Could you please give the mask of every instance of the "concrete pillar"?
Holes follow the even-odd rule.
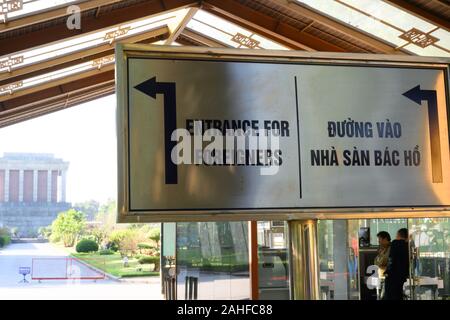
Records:
[[[5,202],[9,202],[9,169],[5,169],[5,198],[4,196]]]
[[[33,202],[37,202],[38,188],[38,170],[33,170]]]
[[[51,202],[51,196],[52,180],[52,172],[53,171],[49,170],[47,172],[47,202]]]
[[[61,190],[61,202],[66,202],[66,182],[67,176],[66,178],[67,173],[66,170],[63,170],[62,173]]]
[[[19,202],[23,202],[24,188],[24,170],[19,170]]]
[[[297,300],[319,300],[319,268],[318,257],[317,234],[317,220],[295,220],[288,222],[290,239],[290,250],[291,298]]]

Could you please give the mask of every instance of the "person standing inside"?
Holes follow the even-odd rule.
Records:
[[[384,273],[385,277],[385,289],[384,300],[403,300],[403,288],[404,282],[409,278],[409,258],[408,235],[408,231],[405,227],[397,231],[396,240],[392,241],[390,248],[388,263]]]
[[[381,289],[379,294],[379,298],[383,298],[385,290],[384,289],[384,282],[385,278],[384,274],[388,265],[390,249],[391,239],[389,233],[385,231],[380,231],[377,235],[379,246],[378,253],[373,263],[378,267],[378,278],[380,282],[379,288]]]

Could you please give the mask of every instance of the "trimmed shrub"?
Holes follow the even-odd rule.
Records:
[[[0,228],[0,247],[5,246],[10,243],[11,235],[11,233],[9,229],[5,227],[4,228]]]
[[[11,241],[11,240],[10,236],[4,235],[2,236],[0,236],[0,248],[5,246],[9,244]]]
[[[158,245],[161,237],[160,232],[160,228],[153,228],[149,233],[148,235],[149,239],[150,239],[154,241],[156,245]]]
[[[154,271],[159,271],[160,269],[160,257],[158,256],[143,256],[138,260],[139,264],[154,264]]]
[[[103,249],[105,250],[100,250],[99,253],[99,255],[112,255],[116,252],[115,251],[108,249]]]
[[[11,232],[8,228],[4,227],[0,227],[0,236],[12,235],[11,234]]]
[[[146,243],[138,243],[138,249],[151,249],[154,247],[150,244]]]
[[[160,259],[158,256],[143,256],[138,260],[139,264],[155,264],[159,263]]]
[[[109,241],[108,243],[107,241],[106,248],[107,250],[111,250],[115,252],[117,252],[119,248],[117,244],[115,242]]]
[[[76,250],[79,254],[80,253],[97,252],[99,248],[97,243],[95,241],[87,239],[81,239],[76,246]]]

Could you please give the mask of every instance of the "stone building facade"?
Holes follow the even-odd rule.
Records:
[[[69,163],[57,158],[52,154],[36,153],[5,153],[0,159],[0,226],[6,227],[17,230],[17,235],[23,237],[32,237],[37,236],[39,227],[49,226],[59,213],[70,208],[70,204],[66,202],[66,179]]]

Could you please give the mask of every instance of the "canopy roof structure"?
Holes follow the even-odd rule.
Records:
[[[114,93],[114,46],[116,42],[239,48],[337,52],[450,57],[450,0],[205,0],[201,1],[183,0],[0,0],[0,127],[8,125],[110,94]],[[74,18],[79,14],[80,28],[69,28],[68,21]]]

